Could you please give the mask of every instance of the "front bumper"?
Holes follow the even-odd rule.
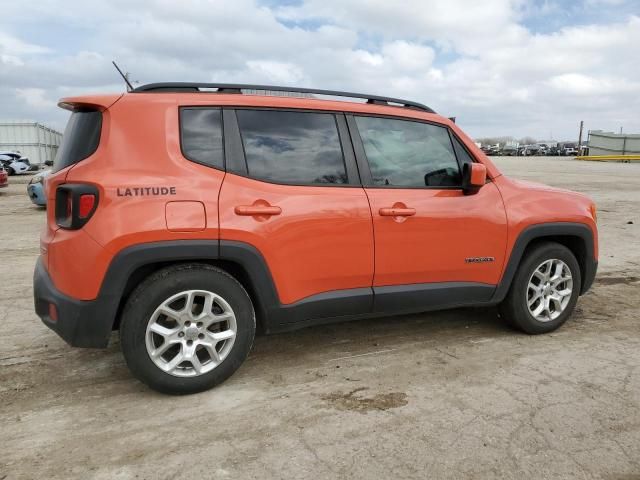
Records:
[[[582,283],[582,288],[580,294],[585,294],[589,290],[593,283],[596,275],[598,265],[598,261],[592,259],[588,259],[585,263],[584,267]]]
[[[91,301],[78,300],[65,295],[56,289],[40,257],[36,264],[34,275],[34,303],[36,312],[46,326],[50,328],[72,346],[102,348],[107,347],[113,324],[113,316],[107,306],[111,300],[103,296]],[[51,317],[51,304],[57,313],[57,320]]]

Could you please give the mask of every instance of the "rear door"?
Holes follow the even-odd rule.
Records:
[[[339,312],[319,312],[319,316],[356,314],[370,311],[372,302],[371,287],[374,265],[372,220],[367,197],[359,181],[344,116],[328,112],[238,109],[234,112],[225,111],[225,125],[227,172],[220,194],[219,207],[221,239],[240,241],[255,247],[264,257],[276,287],[280,304],[290,306],[316,299],[330,306],[332,298],[354,298],[341,307]],[[292,315],[278,320],[284,322],[306,319]],[[234,137],[239,143],[234,147]]]
[[[449,305],[481,302],[489,300],[500,277],[505,251],[507,229],[505,212],[500,194],[494,184],[489,182],[474,195],[465,195],[462,189],[461,164],[473,160],[460,141],[443,125],[402,119],[367,116],[349,116],[349,125],[360,170],[372,210],[375,235],[375,274],[373,284],[377,311],[414,310]]]

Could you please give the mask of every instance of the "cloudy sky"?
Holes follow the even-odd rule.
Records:
[[[589,129],[619,130],[640,133],[640,0],[480,0],[144,0],[44,0],[32,1],[0,0],[0,120],[30,119],[63,129],[67,114],[55,107],[59,97],[86,92],[123,91],[123,85],[110,63],[113,58],[140,83],[159,81],[209,81],[276,84],[358,91],[418,100],[448,116],[457,116],[459,124],[472,136],[506,135],[561,139],[574,139],[581,118]]]

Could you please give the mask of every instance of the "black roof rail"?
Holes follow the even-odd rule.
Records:
[[[365,99],[369,104],[386,105],[396,104],[404,107],[416,109],[431,113],[435,113],[435,111],[429,107],[419,103],[403,99],[358,93],[286,86],[261,85],[243,84],[212,83],[173,82],[168,82],[164,83],[153,83],[140,86],[131,91],[135,93],[164,92],[198,92],[216,89],[216,93],[242,93],[242,90],[253,90],[274,91],[343,97]]]

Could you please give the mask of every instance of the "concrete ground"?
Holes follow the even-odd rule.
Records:
[[[580,162],[563,158],[496,158],[496,162],[506,174],[585,192],[598,202],[601,245],[600,271],[592,291],[581,298],[573,318],[554,334],[532,337],[514,331],[497,318],[495,309],[472,309],[360,321],[259,338],[246,364],[220,388],[186,398],[157,395],[129,376],[115,335],[108,350],[72,349],[39,322],[32,308],[31,274],[38,251],[38,235],[46,214],[31,204],[25,194],[25,179],[11,178],[12,185],[0,193],[0,384],[0,479],[67,478],[111,479],[240,478],[324,479],[329,478],[572,478],[640,479],[640,164]]]

